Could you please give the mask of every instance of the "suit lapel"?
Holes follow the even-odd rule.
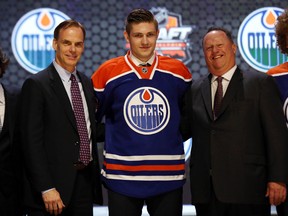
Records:
[[[62,104],[68,119],[69,119],[76,131],[77,129],[76,120],[74,114],[69,98],[65,89],[63,85],[63,83],[59,75],[53,65],[50,65],[49,71],[50,81],[50,85],[54,92],[56,96],[59,100],[59,103]]]
[[[4,121],[3,130],[5,125],[6,127],[6,124],[8,121],[9,131],[13,131],[14,126],[14,122],[15,114],[13,110],[13,106],[16,106],[12,103],[14,103],[14,99],[12,95],[8,92],[6,90],[4,86],[3,85],[5,100],[5,114]]]
[[[219,116],[220,117],[222,113],[226,110],[228,106],[235,97],[235,96],[239,89],[243,89],[241,88],[243,77],[243,76],[239,68],[237,67],[236,71],[235,71],[229,84],[223,99],[222,102],[220,109]]]
[[[96,128],[95,114],[96,110],[96,97],[95,97],[93,89],[91,80],[87,78],[84,74],[80,73],[77,72],[79,78],[82,84],[82,86],[85,96],[88,109],[89,117],[91,126],[91,130],[92,148],[92,155],[93,159],[97,161],[98,159],[97,149],[96,142],[96,135],[97,131],[95,130]]]
[[[212,108],[211,93],[211,75],[208,75],[203,81],[202,85],[201,86],[201,90],[205,107],[207,112],[210,119],[213,120]]]
[[[83,90],[85,95],[86,101],[88,107],[89,113],[90,116],[92,110],[92,112],[95,112],[95,110],[93,110],[93,104],[91,102],[91,98],[94,98],[93,92],[89,91],[87,88],[90,86],[92,89],[92,84],[88,82],[87,83],[87,78],[85,79],[84,75],[81,73],[77,72],[77,74],[79,78],[82,85]]]
[[[81,73],[76,72],[82,84],[82,87],[84,92],[87,105],[89,114],[90,122],[92,126],[92,130],[95,128],[94,122],[96,109],[96,99],[94,95],[92,84],[90,79],[88,79]],[[91,90],[88,89],[91,88]],[[95,133],[94,132],[94,131],[91,132]]]

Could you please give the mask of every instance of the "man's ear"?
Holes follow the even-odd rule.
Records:
[[[129,40],[129,36],[127,32],[125,31],[124,30],[123,34],[127,43],[131,42]]]
[[[56,51],[57,49],[57,41],[54,37],[52,44],[53,49]]]

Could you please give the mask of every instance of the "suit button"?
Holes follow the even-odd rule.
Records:
[[[216,131],[215,130],[211,130],[211,134],[214,135],[216,134]]]
[[[78,140],[77,142],[74,143],[75,146],[78,146],[79,144]]]

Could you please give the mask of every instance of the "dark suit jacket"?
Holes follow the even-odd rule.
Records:
[[[79,154],[79,136],[77,131],[76,122],[70,101],[64,87],[61,79],[52,63],[48,68],[32,76],[25,81],[22,88],[21,97],[21,134],[24,159],[25,165],[24,202],[25,206],[36,207],[44,207],[40,192],[54,187],[58,190],[65,205],[68,206],[72,195],[76,173],[76,169],[73,167],[73,163],[77,162]],[[91,80],[81,73],[77,72],[83,86],[84,91],[88,107],[92,132],[93,165],[94,199],[95,203],[102,204],[102,195],[100,179],[100,170],[96,142],[96,125],[95,118],[96,102],[92,85]]]
[[[269,181],[280,182],[288,182],[288,134],[283,113],[279,92],[272,78],[263,73],[257,72],[244,72],[237,68],[230,82],[222,103],[220,114],[217,120],[213,120],[211,100],[211,75],[203,78],[193,83],[189,98],[189,103],[192,103],[190,108],[192,125],[192,137],[193,141],[190,162],[190,175],[192,203],[203,203],[208,202],[210,194],[211,178],[216,195],[220,201],[228,203],[236,203],[245,204],[262,203],[266,202],[265,196],[267,183]]]
[[[0,206],[1,212],[0,214],[4,216],[9,215],[13,216],[19,213],[20,209],[18,199],[20,195],[19,193],[20,188],[18,188],[20,182],[18,178],[18,173],[16,173],[16,166],[19,166],[18,159],[14,153],[15,147],[14,137],[16,117],[16,106],[17,100],[18,90],[14,89],[8,89],[2,84],[4,90],[5,104],[5,113],[2,131],[1,130],[0,137],[0,182],[1,180],[0,189]]]

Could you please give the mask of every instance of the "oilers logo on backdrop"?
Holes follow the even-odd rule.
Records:
[[[142,87],[135,90],[129,94],[125,101],[123,109],[124,115],[125,120],[131,129],[140,134],[147,135],[151,135],[157,133],[165,128],[169,121],[170,117],[170,107],[167,98],[158,90],[154,88],[150,87]]]
[[[275,22],[277,21],[277,17],[283,12],[283,9],[275,7],[265,7],[256,10],[249,14],[243,21],[240,26],[238,33],[238,44],[239,50],[241,55],[248,64],[255,69],[262,72],[266,72],[270,68],[285,62],[287,58],[283,53],[282,55],[279,49],[278,50],[275,34]]]
[[[11,40],[12,50],[15,57],[18,62],[23,68],[32,73],[36,73],[41,70],[48,66],[54,58],[55,53],[52,47],[53,35],[55,27],[61,22],[70,18],[67,15],[57,10],[49,8],[40,8],[31,11],[27,13],[19,19],[13,30]]]

